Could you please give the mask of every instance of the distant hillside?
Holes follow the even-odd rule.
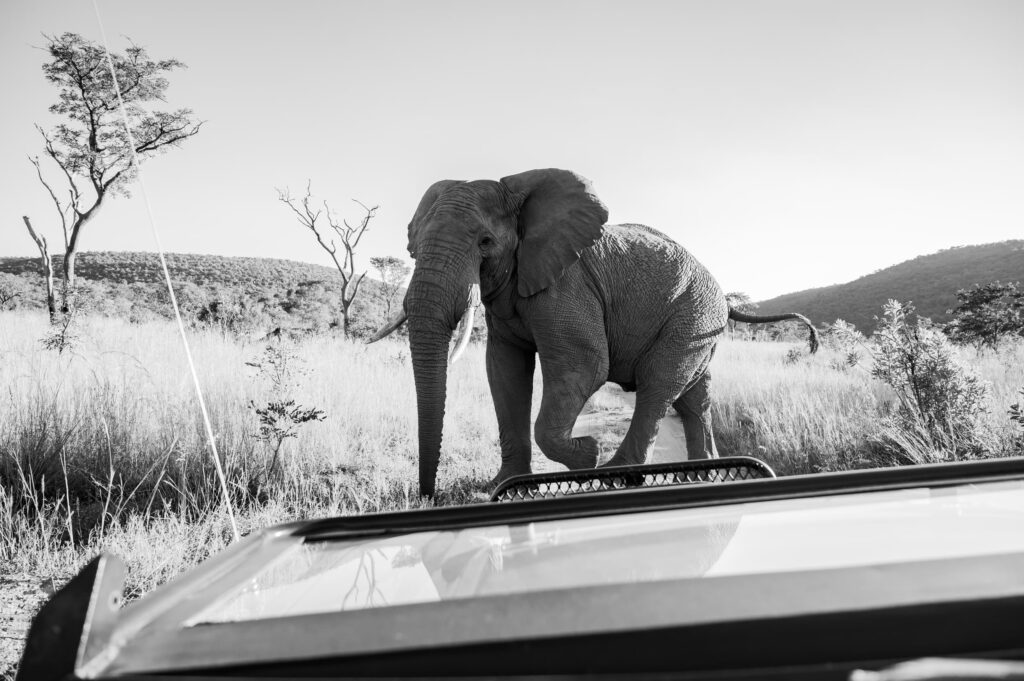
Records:
[[[1004,282],[1024,282],[1024,240],[1012,240],[996,243],[952,248],[919,257],[881,270],[847,283],[795,292],[760,302],[757,313],[765,314],[793,311],[806,315],[816,324],[828,324],[841,317],[866,333],[873,331],[875,324],[873,317],[880,314],[881,306],[892,297],[903,302],[912,301],[920,315],[941,323],[950,319],[945,310],[956,307],[956,290],[998,280]]]
[[[186,281],[199,285],[215,285],[236,286],[292,284],[316,280],[332,280],[339,277],[337,271],[330,267],[281,259],[169,253],[165,256],[173,281]],[[76,273],[87,280],[126,283],[163,283],[163,276],[156,253],[138,252],[84,252],[79,255],[76,264]],[[40,270],[39,259],[35,257],[0,257],[0,272],[18,275],[27,273],[38,274]],[[63,256],[54,255],[54,269],[59,271]]]
[[[281,327],[317,330],[332,328],[341,321],[340,275],[331,267],[278,259],[185,254],[167,254],[167,261],[178,299],[186,313],[194,317],[202,315],[233,319],[257,331]],[[153,253],[121,252],[82,252],[78,258],[75,271],[90,291],[86,301],[88,309],[96,313],[136,320],[172,316],[158,257]],[[43,284],[38,258],[0,257],[0,276],[13,275],[27,289],[18,301],[21,307],[44,308]],[[384,317],[384,303],[378,298],[379,283],[368,275],[353,306],[353,326],[358,334],[377,327]],[[54,262],[55,271],[60,271],[60,256]]]
[[[187,320],[195,323],[219,325],[234,332],[259,335],[278,327],[295,331],[321,332],[337,330],[341,322],[341,277],[335,268],[280,259],[188,254],[166,254],[166,258],[178,301]],[[158,257],[155,253],[125,252],[82,252],[76,262],[76,272],[82,285],[88,289],[84,309],[94,314],[124,318],[133,321],[173,317]],[[0,285],[11,281],[24,292],[8,306],[45,310],[44,286],[38,257],[0,257]],[[357,337],[367,337],[389,319],[380,284],[371,271],[364,279],[351,309],[350,331]],[[475,316],[474,339],[486,336],[484,314]],[[62,263],[61,256],[54,256],[54,271],[59,274]],[[358,257],[369,271],[369,253]],[[393,305],[401,305],[402,292]]]

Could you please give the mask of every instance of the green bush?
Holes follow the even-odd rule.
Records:
[[[875,348],[872,375],[891,387],[896,397],[894,408],[889,414],[881,438],[888,452],[900,463],[918,463],[976,458],[992,449],[991,436],[986,427],[990,386],[959,360],[956,349],[945,335],[926,318],[915,318],[912,305],[891,300],[885,305],[873,339]]]
[[[956,295],[960,303],[956,309],[948,311],[955,317],[945,328],[946,332],[954,342],[996,349],[1004,342],[1015,337],[1024,337],[1024,291],[1018,290],[1016,283],[1003,284],[997,281],[991,283],[958,290]]]
[[[838,319],[830,325],[822,335],[822,340],[825,347],[838,353],[842,357],[831,359],[830,366],[834,369],[840,371],[846,371],[859,365],[862,358],[860,350],[866,348],[866,340],[863,334],[858,331],[855,326],[842,319]]]
[[[1009,418],[1018,426],[1019,430],[1014,442],[1018,454],[1024,454],[1024,399],[1021,400],[1011,405],[1008,411]],[[1024,398],[1024,389],[1018,391],[1022,398]]]

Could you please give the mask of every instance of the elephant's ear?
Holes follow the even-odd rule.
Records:
[[[416,257],[417,236],[425,217],[436,201],[448,188],[462,182],[454,180],[441,180],[430,186],[422,198],[408,227],[408,243],[407,248],[412,258]]]
[[[519,219],[520,241],[518,255],[518,291],[521,296],[531,296],[547,288],[560,278],[566,269],[579,259],[581,252],[599,239],[608,216],[608,211],[594,193],[588,180],[570,171],[557,169],[542,169],[529,171],[500,179],[502,183],[522,198]]]

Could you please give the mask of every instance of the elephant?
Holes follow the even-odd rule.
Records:
[[[408,250],[416,263],[401,310],[368,341],[377,341],[407,322],[417,401],[420,494],[433,497],[440,455],[448,366],[468,343],[474,304],[483,301],[487,329],[486,370],[499,428],[501,463],[493,483],[531,471],[531,407],[535,366],[538,356],[544,385],[539,413],[532,433],[545,456],[572,469],[596,467],[599,449],[593,437],[571,437],[574,424],[590,396],[609,381],[637,394],[629,431],[607,465],[644,464],[655,441],[660,421],[671,405],[682,418],[690,458],[718,457],[710,422],[710,361],[729,318],[752,323],[797,319],[808,325],[812,352],[817,348],[817,335],[809,320],[794,313],[764,317],[731,311],[716,280],[687,250],[659,231],[639,224],[606,225],[608,212],[586,179],[567,169],[537,169],[494,180],[438,181],[425,192],[408,227]],[[450,355],[449,345],[458,326],[460,337]]]

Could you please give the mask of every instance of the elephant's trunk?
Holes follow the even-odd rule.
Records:
[[[442,439],[447,384],[448,352],[453,330],[463,312],[461,308],[466,289],[456,283],[452,274],[461,271],[436,254],[424,252],[418,260],[417,267],[410,282],[405,301],[407,314],[410,346],[417,398],[419,454],[419,476],[420,494],[433,497],[434,493]]]
[[[439,461],[445,410],[448,348],[452,333],[446,324],[434,318],[410,314],[409,325],[410,348],[416,388],[418,420],[419,464],[419,480],[420,494],[432,497],[435,491],[436,477]]]
[[[443,431],[449,346],[453,332],[471,302],[479,300],[478,288],[472,289],[472,284],[478,284],[478,264],[469,262],[459,248],[446,244],[420,244],[416,269],[410,281],[405,300],[411,354],[417,397],[418,421],[420,495],[434,496]]]

